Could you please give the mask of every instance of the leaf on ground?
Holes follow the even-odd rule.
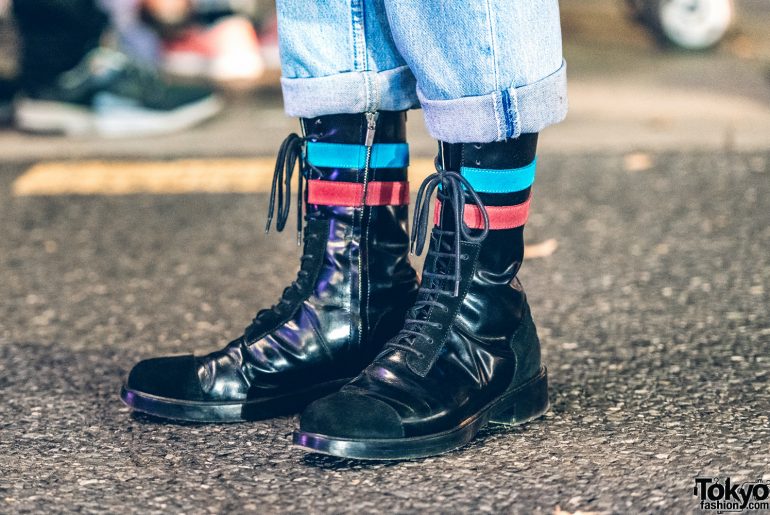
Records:
[[[558,247],[558,243],[556,239],[551,238],[539,243],[527,245],[525,246],[524,257],[526,259],[534,259],[547,257],[553,254]]]
[[[624,167],[626,171],[633,172],[639,172],[649,170],[653,165],[653,160],[650,154],[637,152],[628,154],[624,158]]]
[[[581,511],[579,510],[574,512],[564,511],[561,507],[557,505],[554,511],[554,515],[598,515],[599,512],[587,511]]]

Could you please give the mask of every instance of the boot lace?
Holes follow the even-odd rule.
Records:
[[[279,149],[275,166],[268,206],[267,220],[264,232],[269,232],[276,210],[276,196],[277,198],[277,207],[276,230],[279,232],[283,231],[289,216],[291,201],[291,182],[295,169],[299,167],[297,198],[297,233],[298,243],[301,241],[304,197],[304,190],[303,186],[305,175],[304,156],[305,138],[293,133],[284,140]]]
[[[434,342],[419,329],[424,327],[443,328],[443,324],[429,320],[430,308],[436,308],[447,313],[449,307],[441,301],[441,297],[458,297],[461,280],[461,261],[469,258],[461,251],[461,242],[482,242],[489,232],[489,218],[485,207],[479,196],[468,181],[458,172],[444,169],[440,162],[436,159],[436,172],[426,177],[418,190],[412,231],[410,241],[412,253],[419,255],[423,252],[426,240],[430,213],[430,200],[435,192],[442,203],[442,210],[451,205],[454,231],[434,227],[431,236],[431,244],[426,260],[427,264],[435,257],[435,266],[423,271],[423,280],[418,292],[418,299],[407,314],[404,327],[387,345],[391,348],[400,349],[415,354],[419,359],[425,355],[414,347],[415,340],[422,340],[429,344]],[[480,233],[474,235],[464,222],[463,217],[467,194],[480,211],[483,219],[483,228]],[[452,252],[443,252],[441,244],[444,237],[452,240]]]
[[[293,133],[284,140],[279,149],[275,166],[268,206],[267,220],[264,232],[269,233],[274,217],[276,230],[282,232],[288,220],[291,206],[291,181],[295,171],[298,167],[297,212],[297,243],[302,244],[303,207],[305,202],[304,183],[306,170],[304,156],[305,138]],[[301,265],[296,279],[284,290],[278,303],[269,308],[260,310],[253,319],[250,327],[260,322],[269,314],[279,314],[283,308],[293,305],[300,297],[300,292],[306,282],[310,277],[309,263],[314,259],[314,254],[308,251],[308,242],[318,237],[313,234],[307,234],[305,238],[305,251],[301,257]]]

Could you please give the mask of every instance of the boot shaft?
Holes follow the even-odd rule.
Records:
[[[341,115],[302,120],[303,137],[291,133],[280,147],[268,208],[267,230],[274,222],[280,232],[288,221],[292,198],[293,176],[299,167],[296,188],[298,224],[304,244],[299,273],[272,307],[260,310],[245,331],[223,349],[201,357],[187,356],[143,361],[133,369],[126,386],[124,400],[132,406],[163,417],[196,421],[233,421],[260,418],[293,409],[331,391],[358,375],[380,352],[387,340],[402,327],[404,314],[412,302],[417,288],[416,276],[408,260],[406,164],[405,115],[399,112],[362,115]],[[301,217],[307,203],[307,214]]]
[[[307,181],[305,238],[306,254],[312,245],[312,255],[321,254],[320,258],[306,260],[308,288],[301,297],[302,309],[311,312],[334,359],[342,366],[359,370],[379,352],[382,346],[399,328],[416,289],[416,275],[408,260],[408,194],[407,173],[408,157],[404,111],[376,113],[331,115],[301,120],[303,134],[302,173]]]
[[[539,344],[529,341],[520,348],[511,348],[521,343],[514,336],[527,316],[528,309],[525,294],[516,276],[522,264],[524,251],[523,226],[531,190],[531,179],[520,179],[534,165],[537,135],[533,134],[514,140],[484,144],[439,144],[438,174],[431,180],[442,183],[438,189],[433,231],[417,303],[436,300],[446,305],[447,310],[434,310],[428,315],[433,326],[423,324],[420,330],[428,337],[415,339],[414,344],[419,351],[408,356],[407,361],[417,373],[427,373],[437,356],[439,342],[459,353],[465,344],[455,331],[445,329],[459,324],[479,342],[485,342],[490,352],[514,352],[524,365],[515,372],[527,378],[540,365]],[[487,231],[478,228],[482,209],[488,213]],[[425,312],[414,318],[427,316]],[[526,186],[519,189],[517,182]]]
[[[496,209],[506,206],[524,205],[531,196],[531,185],[513,192],[507,191],[518,187],[506,185],[508,170],[520,170],[535,162],[538,134],[523,134],[517,139],[482,144],[466,143],[452,144],[440,142],[438,160],[446,170],[458,171],[472,183],[481,201],[492,217]],[[494,273],[499,281],[511,282],[520,268],[523,261],[524,245],[523,233],[524,225],[507,229],[495,229],[490,231],[485,238],[479,257],[484,269]],[[444,210],[443,217],[435,220],[440,226],[452,229],[452,206],[441,206]],[[467,201],[466,211],[473,208],[474,200],[470,196]]]
[[[347,455],[353,441],[359,456],[375,458],[388,455],[408,457],[420,444],[425,455],[437,452],[440,439],[456,434],[487,416],[499,422],[514,423],[543,413],[548,403],[545,370],[541,367],[540,345],[524,294],[515,277],[523,257],[522,228],[526,219],[533,170],[536,134],[519,140],[477,145],[441,145],[435,174],[428,176],[418,191],[412,240],[418,254],[424,247],[431,194],[437,193],[436,215],[417,299],[407,315],[403,329],[388,344],[374,362],[340,392],[310,407],[302,416],[299,443],[339,440],[338,455]],[[446,449],[462,444],[447,438]],[[397,445],[409,445],[411,450],[398,453]]]

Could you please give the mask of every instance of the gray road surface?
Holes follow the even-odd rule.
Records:
[[[552,256],[526,262],[523,272],[552,376],[552,409],[544,419],[518,429],[488,428],[473,444],[449,455],[401,463],[366,463],[304,454],[288,444],[296,418],[227,426],[171,425],[131,414],[117,400],[121,381],[134,361],[157,354],[213,350],[238,333],[259,307],[274,301],[295,270],[287,264],[296,253],[291,234],[263,236],[265,195],[220,195],[10,198],[10,183],[25,167],[19,164],[0,167],[0,513],[68,511],[125,513],[216,512],[540,512],[690,512],[698,507],[692,492],[696,475],[730,476],[735,480],[770,480],[770,313],[770,153],[682,153],[654,155],[650,171],[626,172],[622,155],[546,156],[541,160],[532,219],[527,232],[530,243],[555,238],[560,245]]]

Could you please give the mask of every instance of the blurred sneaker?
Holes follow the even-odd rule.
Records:
[[[0,78],[0,126],[10,125],[13,118],[13,100],[17,92],[17,84],[13,79]]]
[[[163,59],[164,70],[171,74],[188,77],[202,77],[222,82],[235,81],[255,81],[262,75],[265,66],[256,32],[250,21],[244,17],[233,16],[220,19],[211,26],[190,28],[180,36],[164,42]]]
[[[277,20],[274,14],[265,24],[259,35],[261,44],[262,55],[267,69],[276,70],[280,70],[281,66],[279,50]]]
[[[62,74],[53,84],[28,91],[16,102],[16,122],[19,129],[42,133],[63,133],[69,135],[96,135],[106,137],[127,137],[165,134],[190,128],[216,115],[222,109],[222,101],[207,88],[167,84],[154,70],[139,65],[123,54],[109,49],[100,48],[92,51],[73,69]]]

